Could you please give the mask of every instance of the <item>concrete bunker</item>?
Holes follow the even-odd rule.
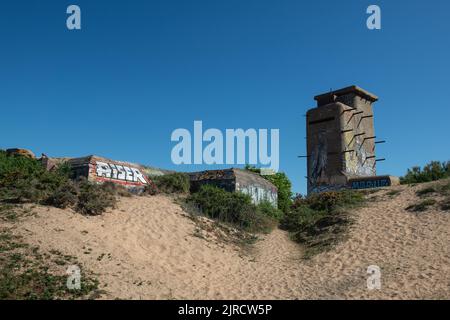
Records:
[[[191,185],[191,192],[197,192],[202,185],[213,185],[230,192],[241,192],[250,196],[254,204],[257,204],[263,201],[267,201],[276,207],[277,205],[278,197],[277,188],[272,183],[255,173],[240,169],[232,168],[231,169],[217,170],[211,170],[189,173]]]
[[[85,177],[89,181],[96,183],[110,182],[121,185],[129,190],[133,192],[141,192],[145,187],[151,183],[148,174],[149,169],[141,165],[133,163],[120,161],[116,161],[93,155],[85,157],[68,159],[66,162],[71,168],[73,178]]]
[[[376,144],[385,142],[376,140],[373,118],[373,104],[379,99],[375,95],[356,86],[351,86],[345,88],[318,95],[313,98],[317,101],[317,107],[308,110],[306,117],[307,125],[307,179],[308,193],[318,192],[348,188],[367,188],[393,185],[399,183],[397,178],[389,176],[376,177],[376,163],[385,159],[377,159],[375,153]]]

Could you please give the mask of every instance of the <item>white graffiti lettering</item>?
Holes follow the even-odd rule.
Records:
[[[147,184],[147,181],[145,177],[140,171],[139,169],[131,167],[108,163],[96,161],[96,173],[98,177],[102,177],[106,178],[119,180],[133,182],[139,182],[143,184]]]
[[[270,202],[272,205],[276,206],[277,204],[277,192],[275,191],[271,191],[264,188],[258,187],[260,186],[240,186],[239,183],[236,183],[236,189],[241,192],[248,195],[252,198],[253,203],[257,204],[266,201]]]

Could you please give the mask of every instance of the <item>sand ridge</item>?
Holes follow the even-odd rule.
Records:
[[[405,207],[417,200],[414,191],[424,186],[412,187],[392,187],[402,192],[391,198],[385,189],[374,194],[380,201],[369,201],[368,205],[353,212],[355,221],[350,231],[348,239],[330,251],[316,256],[309,260],[302,259],[303,248],[290,240],[287,233],[278,229],[267,235],[262,235],[247,254],[235,245],[196,236],[196,224],[172,199],[164,196],[122,198],[117,208],[100,216],[86,217],[72,211],[39,206],[34,209],[36,216],[27,218],[17,223],[15,232],[23,235],[26,241],[45,250],[57,250],[77,257],[80,262],[95,273],[100,282],[100,288],[104,290],[103,299],[352,299],[446,299],[450,298],[450,213],[434,209],[418,214],[405,211]],[[366,285],[368,265],[378,265],[382,271],[381,290],[368,290]]]

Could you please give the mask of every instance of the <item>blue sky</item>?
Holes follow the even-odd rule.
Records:
[[[378,174],[402,175],[409,166],[422,165],[431,160],[450,160],[449,126],[450,112],[448,95],[450,90],[449,0],[405,1],[317,0],[313,1],[217,0],[103,1],[94,0],[52,1],[16,1],[0,4],[0,148],[22,147],[51,156],[78,156],[96,154],[118,160],[126,160],[164,168],[189,171],[217,167],[195,166],[174,166],[169,155],[175,143],[170,141],[171,132],[179,127],[193,130],[193,120],[202,120],[204,128],[269,128],[280,129],[280,170],[286,172],[293,182],[294,191],[304,193],[306,189],[306,162],[296,157],[305,153],[305,112],[315,105],[313,95],[355,84],[381,97],[375,105],[375,127],[377,138],[389,141],[377,149],[377,156],[388,160],[378,165]],[[79,4],[82,14],[82,30],[70,32],[66,27],[66,7],[71,4]],[[371,4],[380,5],[382,14],[382,30],[371,31],[366,28],[366,8]]]

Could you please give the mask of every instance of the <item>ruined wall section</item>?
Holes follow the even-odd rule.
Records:
[[[308,192],[320,192],[333,186],[337,189],[345,187],[347,180],[343,174],[344,164],[342,159],[343,141],[341,138],[341,115],[346,106],[341,103],[331,103],[318,108],[310,109],[307,114],[307,150]]]
[[[86,177],[90,182],[99,183],[110,182],[121,185],[132,191],[141,192],[150,182],[149,178],[145,175],[145,168],[140,165],[132,163],[112,160],[96,156],[89,156],[81,158],[74,158],[67,161],[71,168],[73,178]]]
[[[199,190],[202,185],[212,185],[230,192],[241,192],[250,196],[254,204],[257,204],[266,201],[270,202],[273,206],[277,206],[278,190],[274,185],[259,175],[255,173],[240,169],[230,168],[232,169],[218,170],[208,170],[206,171],[189,173],[191,185],[191,192],[195,192]]]
[[[346,105],[341,118],[343,153],[343,161],[344,165],[343,172],[350,178],[364,176],[372,176],[376,175],[375,148],[375,133],[373,123],[373,108],[371,102],[358,96],[354,96],[350,105]]]
[[[278,191],[276,187],[271,183],[257,174],[247,171],[237,169],[233,169],[236,179],[236,190],[248,195],[252,198],[252,203],[258,204],[264,201],[268,201],[275,207],[277,207],[278,199]]]
[[[196,172],[189,173],[190,181],[190,192],[196,192],[204,185],[212,185],[220,188],[225,190],[229,192],[234,192],[236,188],[236,181],[234,173],[231,169],[227,170],[211,170]]]
[[[376,96],[356,86],[352,86],[315,96],[318,106],[307,111],[307,154],[308,192],[321,192],[331,190],[337,190],[348,187],[349,179],[364,177],[372,177],[376,175],[375,142],[375,134],[373,122],[373,112],[372,103],[378,100]]]

